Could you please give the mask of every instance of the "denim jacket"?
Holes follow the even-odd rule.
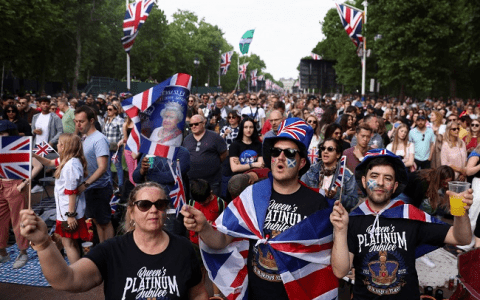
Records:
[[[343,193],[341,202],[347,211],[351,210],[359,201],[356,183],[354,176],[351,171],[347,168],[345,168],[344,176],[343,189]],[[324,165],[321,161],[311,166],[309,170],[301,177],[301,181],[302,181],[308,186],[314,188],[320,188],[319,183],[319,178],[320,168]],[[338,175],[340,169],[338,162],[337,168],[333,176],[333,179],[330,186],[330,189],[334,189],[335,185],[335,181]],[[340,189],[338,188],[334,199],[337,200],[340,198]]]

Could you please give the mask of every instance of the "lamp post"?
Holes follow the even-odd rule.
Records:
[[[198,60],[198,56],[196,56],[194,60],[195,69],[196,77],[196,89],[195,93],[198,93],[198,67],[200,63],[199,58]]]

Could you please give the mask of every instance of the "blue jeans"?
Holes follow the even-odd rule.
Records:
[[[114,164],[116,168],[117,172],[118,182],[118,187],[120,188],[123,186],[124,182],[124,175],[122,163],[123,146],[120,146],[117,153],[117,159],[115,163]],[[112,156],[117,152],[114,151],[110,151],[110,155],[109,158],[111,161]],[[113,181],[114,183],[113,173],[109,173],[111,174],[111,181],[113,185]]]

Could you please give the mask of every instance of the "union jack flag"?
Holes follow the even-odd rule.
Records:
[[[311,55],[311,57],[315,60],[320,60],[323,58],[321,56],[312,52]]]
[[[272,88],[272,81],[268,79],[266,81],[266,90],[271,90]]]
[[[155,3],[155,0],[140,0],[133,3],[129,4],[128,9],[126,11],[124,19],[123,28],[124,36],[121,40],[125,51],[128,53],[131,49],[134,43],[136,37],[140,28],[146,20]]]
[[[120,200],[122,199],[114,194],[113,194],[111,198],[110,204],[111,210],[112,215],[114,215],[118,207]]]
[[[355,9],[351,7],[344,5],[340,4],[336,4],[339,15],[342,23],[346,31],[350,38],[357,48],[363,43],[362,29],[363,17],[363,11]]]
[[[371,157],[382,155],[387,155],[387,150],[385,149],[373,149],[368,151],[367,151],[364,157],[364,159]]]
[[[177,217],[181,209],[186,202],[185,201],[186,198],[185,193],[182,177],[180,166],[180,163],[177,159],[177,162],[174,174],[175,182],[174,186],[170,192],[169,197],[170,195],[171,201],[176,211],[176,215]]]
[[[32,146],[31,137],[5,136],[0,138],[0,178],[11,179],[26,179],[30,178],[31,170],[31,156]]]
[[[306,127],[309,126],[303,120],[295,121],[291,123],[291,119],[287,119],[283,121],[282,122],[279,127],[277,136],[284,135],[288,135],[295,139],[300,141],[303,140],[306,134]]]
[[[234,238],[233,242],[224,249],[220,250],[211,249],[200,240],[201,254],[206,268],[211,279],[228,299],[248,299],[248,281],[247,260],[249,248],[249,240],[257,241],[272,254],[278,267],[278,274],[280,275],[287,293],[290,299],[336,299],[338,292],[338,280],[333,274],[330,264],[331,249],[333,245],[333,228],[329,220],[330,208],[324,209],[314,213],[301,222],[287,229],[274,237],[270,237],[263,232],[264,224],[272,189],[272,179],[270,173],[269,178],[250,186],[238,197],[230,203],[214,224],[217,230]],[[313,282],[322,282],[313,288],[311,287]]]
[[[47,142],[43,141],[41,143],[36,145],[36,147],[33,151],[35,154],[40,156],[44,157],[50,153],[51,151],[55,151],[54,150]]]
[[[360,205],[349,214],[350,217],[369,215],[377,215],[380,217],[386,218],[407,219],[425,222],[428,223],[445,224],[445,223],[433,217],[421,210],[412,205],[406,204],[400,200],[391,200],[389,204],[381,211],[377,213],[372,209],[368,203],[369,199]],[[415,257],[417,258],[437,249],[439,247],[422,244],[417,247],[415,251]],[[371,230],[376,230],[375,229],[373,225]],[[379,222],[375,223],[379,226]]]
[[[239,70],[240,80],[245,80],[246,78],[247,67],[249,63],[248,62],[239,66]]]
[[[312,165],[318,162],[319,160],[319,152],[317,148],[315,147],[308,149],[308,158],[310,161],[310,162]]]
[[[231,59],[233,55],[233,51],[229,51],[221,55],[221,61],[220,65],[221,71],[221,75],[226,75],[228,71],[229,67],[231,63]]]
[[[151,141],[148,138],[141,134],[141,125],[140,112],[143,112],[149,108],[161,95],[164,89],[168,86],[181,86],[190,90],[191,86],[192,78],[189,74],[178,73],[161,83],[145,91],[127,99],[122,102],[122,107],[134,123],[134,127],[129,137],[125,148],[135,153],[144,153],[173,159],[176,147],[165,146]]]
[[[252,71],[251,72],[251,86],[257,86],[257,69],[256,69]]]
[[[111,162],[115,164],[115,163],[119,162],[118,153],[118,149],[117,152],[114,153],[111,158]]]
[[[335,185],[341,188],[343,186],[343,182],[345,169],[346,160],[346,156],[345,155],[341,157],[340,162],[340,171],[339,169],[338,175],[335,182]]]
[[[259,81],[263,81],[264,79],[264,75],[258,75],[257,80]]]

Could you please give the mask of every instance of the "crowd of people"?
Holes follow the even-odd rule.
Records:
[[[199,237],[210,249],[223,249],[231,246],[248,251],[245,269],[248,274],[248,290],[236,289],[234,293],[243,293],[251,299],[311,299],[323,294],[335,293],[336,281],[355,267],[355,299],[368,299],[387,294],[394,299],[417,299],[419,295],[417,275],[414,271],[415,248],[424,243],[440,246],[445,243],[465,246],[457,251],[464,251],[480,246],[480,228],[477,224],[480,210],[480,147],[477,136],[480,130],[480,109],[475,100],[448,99],[400,100],[393,98],[368,98],[364,101],[354,94],[336,97],[259,92],[192,95],[188,97],[186,116],[175,107],[162,111],[163,125],[152,132],[150,140],[169,145],[169,121],[178,132],[177,124],[185,117],[185,128],[171,137],[182,137],[181,146],[176,149],[174,160],[126,150],[125,145],[134,125],[122,108],[121,102],[127,97],[111,91],[94,97],[85,95],[76,98],[64,94],[53,97],[27,94],[6,97],[0,107],[0,135],[33,136],[34,143],[47,142],[55,148],[60,157],[52,160],[34,155],[34,167],[31,193],[43,190],[39,183],[41,165],[55,167],[56,232],[60,235],[70,262],[69,267],[53,245],[42,220],[31,211],[24,210],[27,181],[0,179],[0,183],[6,192],[0,196],[0,263],[11,260],[6,250],[10,222],[20,251],[13,268],[22,268],[27,262],[28,239],[38,254],[45,277],[56,288],[78,292],[87,290],[104,282],[107,299],[174,295],[179,299],[206,299],[205,281],[208,273],[214,282],[214,297],[227,296],[229,275],[211,270],[200,261]],[[332,241],[331,252],[333,272],[324,276],[333,282],[318,290],[303,286],[294,290],[286,281],[301,280],[293,275],[298,273],[282,260],[287,250],[272,246],[275,240],[300,240],[296,228],[303,228],[306,219],[310,221],[299,247],[309,247],[304,241],[321,237]],[[410,221],[377,217],[405,204],[434,216],[454,219],[454,225],[414,223]],[[473,188],[463,195],[468,212],[464,217],[451,217],[448,203],[449,181],[469,181]],[[166,218],[170,202],[168,196],[176,183],[172,172],[179,164],[189,205],[185,205],[179,217]],[[85,218],[92,218],[100,243],[82,258],[77,241],[86,237]],[[123,227],[113,227],[110,201],[112,194],[118,194],[127,207]],[[379,271],[365,266],[370,263],[381,269],[387,259],[403,272],[400,279],[388,278],[381,282]],[[309,272],[319,271],[322,264],[330,264],[330,252],[319,260],[307,258]],[[383,239],[406,235],[405,245],[395,242],[382,248]],[[162,282],[139,285],[148,277],[159,277]],[[177,235],[189,236],[195,248],[188,247]],[[238,244],[236,238],[247,238],[247,245]],[[137,255],[138,260],[125,259]],[[389,247],[395,247],[394,255]]]

